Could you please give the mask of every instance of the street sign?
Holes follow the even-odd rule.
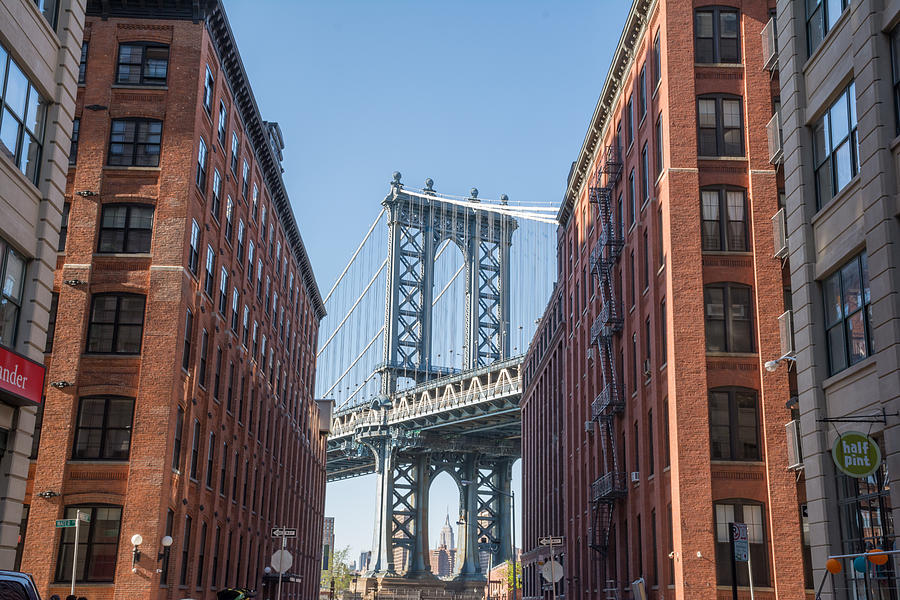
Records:
[[[734,560],[738,562],[747,562],[749,559],[748,529],[746,523],[730,523],[734,549]]]
[[[844,473],[855,478],[864,478],[876,472],[880,466],[882,458],[878,444],[874,439],[864,433],[853,431],[848,431],[838,437],[835,441],[832,448],[832,455],[835,465]]]
[[[89,523],[90,521],[90,513],[86,512],[77,511],[77,517],[81,522],[85,523]]]
[[[564,542],[564,538],[560,536],[547,536],[539,538],[539,544],[543,546],[561,546]]]
[[[563,568],[561,564],[554,560],[552,560],[545,563],[541,570],[541,573],[544,579],[553,583],[556,583],[562,579],[563,575]]]
[[[293,557],[289,551],[283,549],[274,552],[271,558],[271,567],[277,572],[283,574],[289,570],[293,563]]]
[[[271,536],[276,538],[287,537],[294,538],[297,536],[297,532],[296,528],[272,528],[271,532]]]
[[[61,520],[56,520],[55,524],[56,528],[61,528],[76,527],[76,519],[59,519]]]

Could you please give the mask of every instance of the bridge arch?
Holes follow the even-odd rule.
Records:
[[[440,466],[432,471],[428,490],[429,522],[428,526],[429,554],[431,571],[436,577],[451,578],[458,572],[457,552],[459,543],[459,529],[457,523],[460,518],[460,498],[463,488],[459,477],[452,467]],[[445,549],[440,546],[449,537],[452,541],[452,546]],[[445,533],[444,527],[450,527],[449,536]]]

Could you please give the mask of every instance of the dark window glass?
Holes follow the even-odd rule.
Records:
[[[214,91],[214,79],[211,70],[207,64],[204,85],[204,90],[203,105],[208,115],[211,114],[211,109]]]
[[[647,143],[644,143],[641,153],[641,190],[642,204],[648,202],[650,198],[649,177],[650,175],[648,150]]]
[[[632,96],[629,96],[626,106],[626,123],[627,143],[629,147],[634,142],[634,124],[633,105]]]
[[[636,200],[635,175],[634,169],[632,169],[629,175],[628,190],[629,214],[629,224],[632,225],[635,223],[637,211]]]
[[[75,118],[73,121],[73,127],[70,145],[69,157],[68,160],[70,165],[75,165],[77,161],[78,144],[80,131],[80,118]]]
[[[179,581],[180,586],[186,586],[188,583],[188,577],[192,528],[192,519],[190,515],[185,515],[184,533],[182,543],[182,557]]]
[[[198,380],[200,385],[204,388],[206,388],[208,371],[207,367],[208,347],[208,342],[209,338],[207,330],[204,328],[201,335],[200,350],[199,365]]]
[[[197,167],[197,177],[196,182],[202,193],[206,194],[207,166],[207,146],[202,137],[199,140]]]
[[[197,570],[196,589],[201,590],[203,586],[205,573],[204,567],[206,550],[207,532],[207,523],[202,521],[197,560]]]
[[[718,388],[709,391],[709,407],[711,454],[712,460],[756,461],[761,460],[759,437],[759,422],[757,400],[757,394],[754,390],[739,388]]]
[[[130,43],[128,44],[120,44],[119,49],[116,80],[117,84],[136,85],[166,85],[169,50],[168,46],[148,43]]]
[[[219,143],[223,150],[225,149],[227,126],[227,110],[223,101],[220,101],[217,131]]]
[[[753,572],[753,586],[769,586],[768,554],[767,547],[764,506],[749,500],[728,500],[714,504],[714,517],[716,533],[716,562],[717,584],[721,586],[732,586],[732,580],[730,530],[730,523],[738,522],[747,524],[750,556]],[[749,586],[749,575],[746,565],[740,565],[737,569],[737,586]]]
[[[192,438],[189,475],[191,479],[196,480],[198,475],[199,454],[200,434],[200,423],[198,419],[194,419],[193,423]]]
[[[695,63],[740,63],[739,13],[736,9],[720,7],[710,7],[695,11]]]
[[[666,300],[662,299],[660,303],[660,356],[661,364],[667,364],[667,323]]]
[[[653,475],[655,472],[654,439],[653,410],[648,410],[647,425],[648,455],[648,459],[649,475]]]
[[[70,203],[64,203],[61,219],[59,238],[57,252],[65,252],[67,237],[68,223],[70,211]]]
[[[48,326],[44,353],[48,353],[52,351],[55,335],[55,331],[57,319],[58,303],[59,294],[57,292],[53,292],[51,296],[51,303],[49,311]]]
[[[218,403],[219,399],[221,377],[221,373],[223,358],[223,352],[221,346],[218,346],[216,353],[216,359],[214,375],[213,392],[213,397]]]
[[[871,319],[872,315],[867,259],[867,253],[863,252],[846,263],[824,281],[825,322],[830,371],[834,374],[860,361],[874,353]]]
[[[817,208],[820,208],[848,184],[859,171],[855,86],[852,81],[847,88],[813,127],[813,142],[814,150]]]
[[[32,446],[29,458],[35,461],[38,457],[40,442],[42,432],[43,410],[43,406],[37,407],[34,431],[32,437]]]
[[[900,25],[896,25],[891,34],[892,77],[896,125],[896,132],[900,135]]]
[[[807,30],[808,53],[812,55],[849,5],[849,0],[806,0]]]
[[[94,294],[92,304],[87,343],[87,353],[136,354],[140,353],[143,324],[145,297],[140,295],[126,294]]]
[[[641,69],[639,76],[639,108],[642,121],[646,114],[647,108],[646,72],[646,63]]]
[[[161,141],[162,121],[145,119],[114,119],[111,123],[108,164],[114,166],[140,166],[159,167]]]
[[[217,168],[214,168],[212,191],[212,200],[210,204],[211,213],[216,222],[220,222],[221,198],[221,177]]]
[[[85,82],[86,68],[88,56],[89,42],[87,41],[83,41],[81,49],[79,66],[78,77],[78,84],[84,84]]]
[[[662,118],[660,114],[656,122],[655,157],[655,168],[654,175],[657,180],[662,173],[663,165],[663,139]]]
[[[661,41],[660,32],[658,28],[654,39],[653,56],[653,67],[654,87],[660,83],[662,74],[661,57]]]
[[[184,409],[179,405],[177,408],[174,438],[172,462],[172,469],[180,472],[182,460],[183,436],[184,419],[185,415]]]
[[[226,202],[225,221],[225,241],[230,244],[231,242],[233,232],[234,206],[233,201],[229,195]]]
[[[753,343],[751,311],[751,287],[734,283],[723,283],[704,286],[706,331],[706,346],[708,352],[753,352]]]
[[[193,315],[191,310],[187,309],[186,314],[184,340],[182,365],[183,369],[188,370],[190,366],[191,343],[193,332]]]
[[[103,206],[99,234],[98,253],[150,253],[154,212],[154,207],[150,205],[108,204]]]
[[[112,582],[115,574],[122,510],[120,506],[99,506],[67,506],[63,516],[67,519],[77,519],[77,512],[87,513],[90,522],[79,524],[78,553],[78,562],[76,566],[76,582]],[[75,527],[62,528],[55,580],[61,583],[71,581],[75,540]]]
[[[702,96],[698,98],[698,155],[703,156],[744,156],[743,132],[742,123],[742,102],[740,97],[720,96]]]
[[[233,131],[232,135],[231,154],[230,167],[233,175],[237,176],[237,170],[239,147],[239,142],[237,134]]]
[[[22,518],[21,518],[17,545],[16,550],[15,561],[13,567],[14,570],[19,571],[21,567],[21,563],[27,531],[28,519],[31,505],[23,504],[22,509]],[[11,600],[17,599],[14,595],[3,596],[4,590],[0,587],[0,599],[4,599],[8,598]],[[26,593],[21,596],[21,600],[30,600]]]
[[[212,246],[208,244],[206,263],[206,270],[204,282],[204,292],[212,299],[214,291],[215,271],[216,254]]]
[[[749,249],[747,232],[746,201],[744,190],[723,188],[706,188],[701,191],[702,242],[702,249],[706,251],[745,251]]]
[[[170,563],[170,548],[167,547],[162,549],[162,554],[160,582],[161,586],[167,585]],[[172,509],[168,509],[166,518],[164,535],[171,536],[173,535],[174,518],[174,512]]]
[[[119,397],[91,397],[80,399],[78,418],[76,425],[73,460],[125,460],[129,458],[133,417],[134,399]]]
[[[212,488],[213,484],[214,464],[214,457],[216,445],[216,437],[214,432],[209,432],[208,449],[205,482],[207,488]]]
[[[226,316],[227,304],[228,271],[225,266],[223,266],[220,270],[220,272],[219,306],[218,306],[220,314]]]
[[[219,494],[224,497],[226,488],[227,471],[228,453],[228,443],[223,441],[220,468]],[[215,577],[213,577],[213,582],[215,582]]]
[[[189,255],[189,263],[188,265],[191,272],[196,276],[198,272],[199,260],[200,228],[196,221],[192,220]]]

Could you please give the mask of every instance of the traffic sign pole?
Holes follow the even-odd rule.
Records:
[[[555,549],[554,543],[555,541],[551,535],[549,547],[550,551],[551,567],[551,571],[552,573],[555,566]],[[556,600],[556,581],[551,580],[552,592],[552,600]]]
[[[279,568],[279,576],[277,589],[276,600],[281,600],[282,583],[283,575],[283,569]],[[288,536],[284,535],[285,531],[282,531],[282,551],[286,550],[286,541],[287,537]]]
[[[75,530],[75,534],[73,554],[72,576],[70,592],[70,595],[74,596],[75,592],[75,587],[77,563],[78,544],[79,538],[79,533],[81,518],[81,511],[76,509]]]

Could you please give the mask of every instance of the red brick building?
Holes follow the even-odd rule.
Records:
[[[805,559],[802,477],[790,469],[785,423],[791,421],[791,378],[785,369],[767,373],[764,364],[783,355],[778,320],[785,311],[786,271],[773,243],[773,217],[778,212],[783,176],[768,148],[767,126],[778,105],[779,87],[767,68],[761,36],[775,9],[774,1],[634,1],[580,153],[572,169],[559,219],[559,274],[565,326],[563,375],[538,372],[529,380],[523,413],[523,471],[531,489],[555,485],[556,447],[529,439],[541,406],[554,407],[556,393],[564,393],[561,424],[565,569],[562,592],[568,598],[638,597],[631,584],[640,580],[650,598],[706,599],[731,598],[730,522],[747,523],[756,599],[795,599],[810,594]],[[532,572],[526,568],[526,597],[550,597]],[[525,523],[538,518],[546,499],[526,506]],[[737,585],[747,594],[748,564],[737,564]],[[525,552],[537,552],[534,536],[526,536]]]
[[[280,129],[260,116],[221,2],[133,4],[90,0],[87,9],[63,227],[56,267],[45,407],[26,497],[30,507],[21,569],[33,573],[43,595],[67,595],[72,575],[74,529],[55,529],[53,521],[86,513],[91,521],[81,527],[76,565],[76,594],[96,600],[210,598],[224,586],[264,587],[264,568],[280,542],[270,536],[271,527],[297,527],[298,537],[287,541],[301,583],[286,584],[284,598],[314,598],[319,582],[325,481],[325,457],[319,405],[312,398],[317,330],[324,308],[282,179]]]

